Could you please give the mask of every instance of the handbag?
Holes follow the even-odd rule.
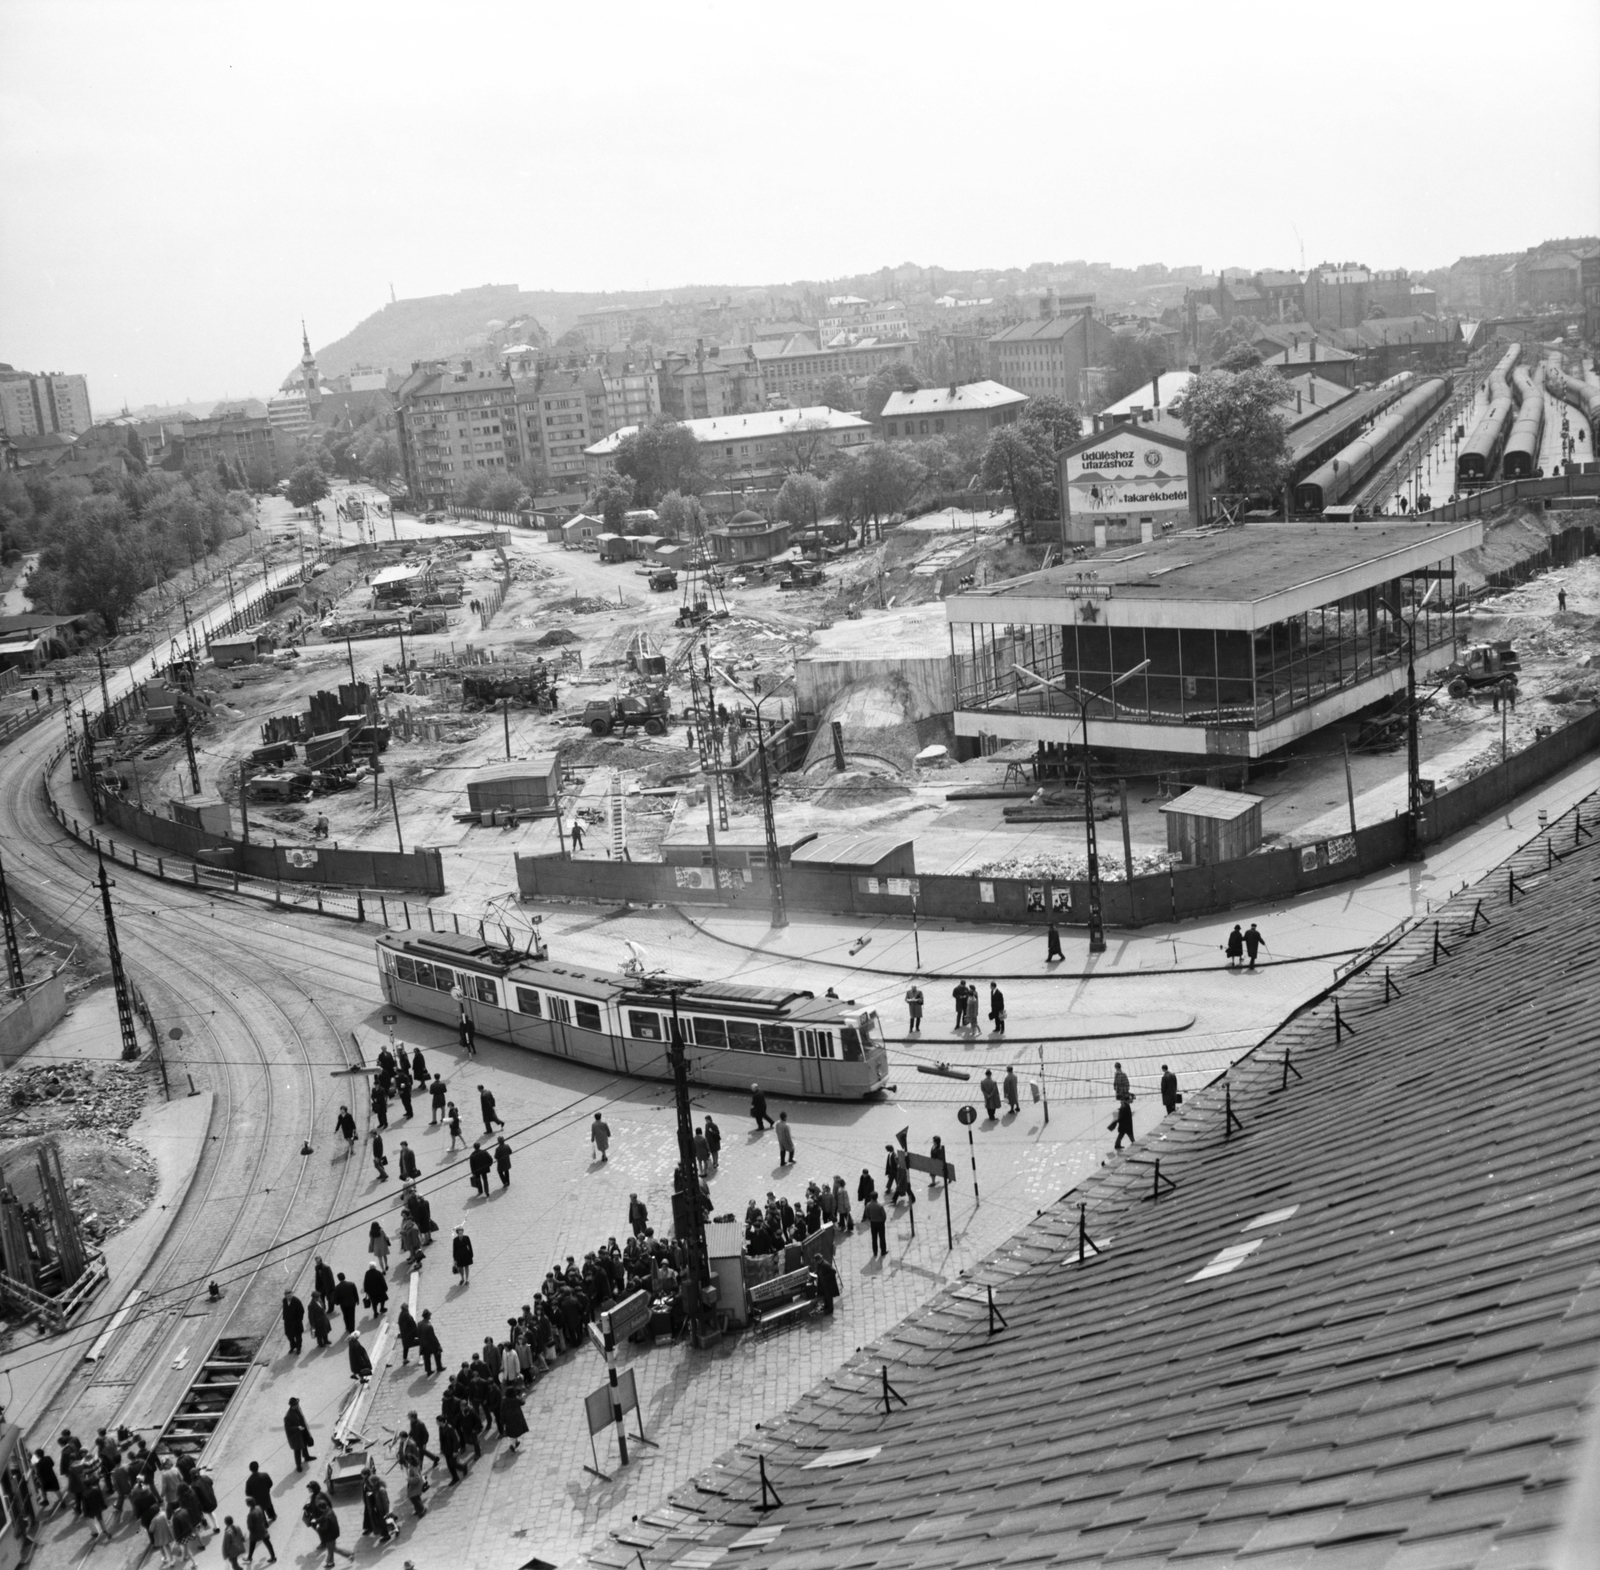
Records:
[[[1112,1132],[1116,1131],[1118,1124],[1118,1120],[1114,1118],[1107,1124],[1107,1130]]]

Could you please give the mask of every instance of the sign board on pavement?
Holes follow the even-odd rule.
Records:
[[[621,1301],[604,1316],[616,1341],[620,1342],[647,1325],[651,1319],[652,1306],[650,1293],[640,1290]]]
[[[912,1170],[926,1172],[931,1176],[941,1178],[947,1182],[953,1181],[955,1174],[954,1165],[946,1160],[938,1160],[929,1156],[924,1156],[909,1152],[906,1158],[908,1165]]]
[[[584,1398],[590,1436],[600,1433],[613,1422],[611,1402],[612,1394],[609,1384],[604,1384]],[[632,1369],[619,1371],[617,1397],[623,1415],[637,1408],[638,1404],[635,1377]]]

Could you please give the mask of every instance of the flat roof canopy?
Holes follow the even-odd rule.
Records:
[[[1482,543],[1481,522],[1437,526],[1382,520],[1355,524],[1301,523],[1255,523],[1223,529],[1183,531],[1158,541],[1092,557],[1070,567],[1053,568],[947,598],[944,605],[950,623],[1089,623],[1133,627],[1209,627],[1253,630],[1445,561]]]

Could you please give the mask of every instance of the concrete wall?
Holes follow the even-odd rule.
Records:
[[[864,682],[886,682],[893,677],[903,678],[911,699],[910,719],[922,719],[951,713],[955,705],[951,664],[948,654],[896,660],[888,650],[884,657],[875,659],[804,656],[795,662],[796,708],[803,713],[823,714],[836,696],[852,684]]]
[[[0,1065],[10,1066],[62,1018],[66,1009],[66,981],[63,974],[58,973],[0,1009]]]

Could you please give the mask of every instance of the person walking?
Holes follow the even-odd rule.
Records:
[[[991,982],[989,989],[989,1015],[995,1035],[1005,1035],[1006,1012],[1004,995],[997,983]]]
[[[985,1106],[987,1119],[993,1121],[998,1118],[1001,1101],[1001,1093],[999,1087],[993,1079],[992,1070],[985,1069],[980,1084],[980,1089]]]
[[[1120,1062],[1114,1062],[1113,1090],[1115,1097],[1119,1102],[1132,1100],[1131,1083]]]
[[[976,1033],[978,1026],[979,992],[977,987],[972,984],[968,984],[965,1021],[964,1028],[969,1032]]]
[[[1163,1064],[1160,1083],[1160,1093],[1166,1112],[1170,1115],[1182,1100],[1176,1075],[1172,1072],[1167,1064]]]
[[[1237,969],[1244,952],[1244,941],[1241,927],[1236,923],[1227,938],[1224,947],[1228,969]]]
[[[363,1388],[372,1376],[372,1366],[369,1355],[360,1340],[359,1336],[352,1336],[347,1345],[349,1364],[352,1378]]]
[[[319,1503],[312,1523],[317,1533],[319,1544],[326,1551],[325,1568],[334,1566],[336,1554],[354,1562],[354,1552],[339,1547],[340,1525],[330,1500],[325,1494],[318,1493],[317,1499]]]
[[[502,1134],[498,1139],[493,1154],[493,1161],[499,1177],[502,1189],[508,1187],[511,1179],[512,1149]]]
[[[225,1517],[220,1547],[221,1554],[231,1570],[242,1570],[241,1556],[246,1553],[247,1544],[243,1530],[235,1524],[234,1518],[230,1515]]]
[[[406,1470],[406,1492],[415,1518],[419,1520],[428,1513],[423,1497],[428,1485],[419,1463],[413,1462]]]
[[[388,1125],[387,1109],[388,1105],[387,1087],[381,1076],[372,1083],[370,1101],[371,1109],[379,1129],[386,1129]]]
[[[573,852],[581,851],[583,847],[583,829],[581,821],[575,817],[572,821],[570,831]]]
[[[489,1192],[487,1176],[493,1165],[493,1158],[481,1148],[481,1142],[474,1142],[469,1158],[469,1167],[471,1188],[482,1197],[487,1197]]]
[[[1019,1091],[1019,1083],[1013,1066],[1008,1066],[1003,1081],[1003,1088],[1006,1104],[1011,1114],[1020,1114]]]
[[[305,1308],[303,1302],[292,1292],[284,1292],[282,1300],[281,1313],[284,1332],[292,1355],[297,1355],[301,1352],[305,1325]]]
[[[380,1270],[386,1273],[391,1249],[391,1240],[379,1221],[375,1220],[370,1224],[368,1241],[369,1251]]]
[[[382,1134],[375,1129],[371,1136],[371,1151],[374,1167],[377,1177],[381,1181],[386,1181],[388,1176],[388,1163]]]
[[[608,1162],[608,1148],[611,1132],[600,1113],[596,1111],[591,1127],[591,1141],[601,1163]]]
[[[952,996],[955,1008],[955,1020],[953,1028],[957,1032],[963,1028],[966,1016],[968,993],[967,983],[960,979],[952,990]]]
[[[355,1121],[347,1105],[341,1105],[336,1120],[336,1130],[346,1142],[348,1156],[353,1153],[357,1135],[357,1131]]]
[[[832,1187],[834,1202],[836,1228],[842,1228],[847,1235],[852,1235],[855,1229],[848,1188],[841,1176],[835,1175]]]
[[[440,1456],[428,1448],[429,1432],[426,1424],[415,1410],[410,1410],[407,1415],[408,1421],[407,1432],[419,1456],[429,1461],[433,1466],[438,1464]]]
[[[411,1071],[418,1091],[429,1089],[430,1079],[423,1052],[418,1046],[411,1054]]]
[[[795,1148],[792,1130],[788,1122],[786,1112],[780,1111],[775,1127],[780,1157],[780,1167],[795,1163]]]
[[[449,1152],[453,1152],[457,1143],[466,1144],[461,1127],[460,1111],[452,1100],[448,1105],[448,1125],[450,1136]]]
[[[307,1461],[315,1459],[312,1433],[301,1409],[298,1398],[290,1398],[283,1422],[285,1434],[293,1454],[297,1471],[303,1471]]]
[[[1566,608],[1566,592],[1564,588],[1558,588],[1557,603],[1558,601],[1558,611],[1564,612]]]
[[[325,1348],[330,1344],[331,1334],[331,1322],[328,1314],[326,1300],[319,1294],[313,1294],[307,1309],[307,1320],[318,1348]]]
[[[97,1472],[86,1467],[84,1471],[84,1481],[79,1500],[79,1514],[90,1522],[91,1543],[103,1535],[110,1536],[103,1517],[107,1502],[102,1481]]]
[[[913,982],[908,988],[905,995],[909,1018],[908,1034],[920,1034],[924,1000],[922,990]]]
[[[520,1396],[520,1379],[504,1384],[499,1415],[501,1433],[511,1440],[510,1451],[516,1454],[520,1449],[521,1438],[529,1431]]]
[[[252,1461],[249,1465],[248,1474],[243,1486],[243,1492],[249,1504],[260,1506],[268,1523],[276,1520],[276,1511],[272,1493],[273,1481],[270,1475],[262,1470],[258,1462]]]
[[[475,1035],[475,1025],[467,1009],[463,1005],[458,1022],[458,1038],[460,1044],[469,1057],[476,1058]]]
[[[817,1294],[821,1302],[823,1314],[831,1316],[835,1299],[841,1295],[838,1275],[829,1259],[824,1255],[819,1255],[815,1267],[815,1275]]]
[[[447,1088],[442,1077],[436,1073],[429,1088],[432,1111],[430,1122],[436,1126],[443,1118],[447,1099]]]
[[[396,1323],[402,1354],[402,1366],[408,1366],[410,1352],[418,1344],[418,1332],[417,1323],[407,1302],[402,1302],[397,1313]]]
[[[886,1227],[887,1213],[881,1201],[874,1193],[867,1201],[863,1210],[863,1218],[871,1232],[872,1254],[874,1258],[887,1255]]]
[[[496,1109],[496,1099],[492,1091],[479,1084],[480,1104],[486,1136],[492,1134],[497,1126],[503,1129],[506,1125],[498,1115]]]
[[[437,1423],[437,1435],[440,1452],[449,1472],[451,1484],[458,1483],[465,1472],[465,1465],[457,1459],[462,1447],[461,1439],[447,1413],[441,1410]]]
[[[1256,968],[1258,954],[1260,949],[1265,945],[1265,940],[1253,921],[1243,936],[1243,943],[1248,956],[1248,969],[1252,970]]]
[[[386,1275],[379,1267],[376,1257],[371,1259],[363,1277],[362,1290],[363,1300],[375,1317],[380,1317],[387,1311],[388,1295],[388,1288]]]
[[[409,1120],[413,1115],[411,1078],[402,1065],[396,1075],[394,1082],[397,1095],[402,1105],[404,1119]]]
[[[270,1521],[275,1518],[275,1511],[271,1517],[260,1503],[253,1501],[246,1513],[246,1528],[248,1539],[246,1554],[246,1564],[252,1563],[257,1544],[265,1546],[269,1555],[268,1564],[276,1564],[277,1558],[270,1534]]]
[[[431,1310],[424,1309],[418,1328],[418,1345],[425,1375],[442,1373],[442,1347],[437,1330],[432,1321]]]
[[[752,1083],[751,1089],[752,1093],[750,1111],[758,1133],[773,1122],[768,1116],[767,1102],[765,1094],[758,1083]]]
[[[1131,1142],[1134,1138],[1133,1116],[1130,1100],[1119,1100],[1117,1110],[1112,1126],[1116,1129],[1116,1141],[1113,1148],[1116,1152],[1121,1150],[1124,1138]]]
[[[402,1182],[415,1182],[421,1177],[415,1153],[406,1141],[401,1141],[398,1157],[399,1176]]]
[[[719,1127],[708,1113],[704,1121],[704,1130],[711,1157],[711,1165],[714,1172],[720,1168],[720,1149],[722,1140]]]
[[[648,1230],[648,1210],[646,1204],[638,1198],[637,1192],[630,1195],[628,1219],[632,1235],[636,1238],[644,1237]]]
[[[1064,958],[1060,935],[1056,922],[1052,919],[1049,923],[1047,931],[1047,949],[1046,964],[1060,963]]]
[[[697,1168],[702,1178],[710,1175],[710,1149],[703,1127],[694,1129],[692,1137]]]
[[[474,1256],[473,1246],[470,1238],[466,1233],[464,1225],[458,1224],[455,1229],[452,1245],[453,1272],[459,1277],[463,1286],[469,1284],[471,1267]]]
[[[949,1161],[940,1135],[936,1134],[932,1138],[929,1154],[929,1159],[937,1164],[936,1172],[930,1176],[929,1193],[934,1193],[940,1182],[948,1183],[949,1179],[944,1173]]]
[[[355,1334],[357,1310],[360,1302],[360,1293],[354,1282],[350,1281],[340,1271],[334,1291],[334,1300],[340,1310],[344,1320],[346,1335]]]

